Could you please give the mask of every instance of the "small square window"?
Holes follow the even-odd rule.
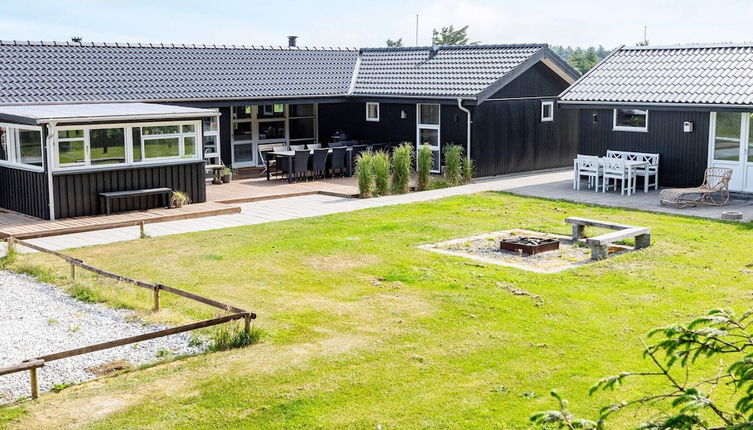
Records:
[[[380,119],[380,108],[379,103],[366,103],[366,120],[371,121],[378,122]]]
[[[543,122],[554,121],[554,101],[542,101],[541,106],[541,121]]]

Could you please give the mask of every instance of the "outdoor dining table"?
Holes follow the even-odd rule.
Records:
[[[295,173],[294,168],[294,164],[293,162],[296,151],[290,150],[284,151],[272,151],[268,153],[271,156],[285,158],[287,165],[288,177],[287,179],[289,183],[294,182]],[[347,154],[346,158],[347,168],[346,172],[347,176],[352,176],[352,170],[353,160],[351,155],[352,153],[352,147],[347,147]],[[270,172],[267,168],[267,180],[271,180]],[[328,155],[332,153],[332,149],[329,147]],[[312,149],[308,151],[313,155],[314,150]]]
[[[644,183],[648,183],[650,174],[649,173],[649,169],[650,163],[646,161],[630,160],[624,160],[625,167],[628,173],[628,195],[631,195],[633,177],[632,172],[634,169],[644,168]],[[578,159],[574,157],[573,162],[574,173],[573,184],[573,189],[577,189],[577,182],[580,180],[578,172]],[[603,167],[607,158],[608,157],[598,157],[599,165]],[[648,192],[647,186],[645,187],[644,192]]]

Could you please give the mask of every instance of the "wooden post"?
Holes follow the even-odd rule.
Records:
[[[30,374],[31,390],[31,395],[32,399],[37,399],[38,397],[38,385],[37,368],[35,367],[30,369],[29,370]]]
[[[145,225],[144,221],[140,221],[139,225],[140,233],[140,238],[142,238],[142,239],[146,237],[145,229]]]
[[[160,311],[160,297],[159,292],[160,290],[159,285],[155,285],[154,289],[153,290],[154,308],[154,312],[156,312]]]
[[[76,266],[71,261],[70,266],[70,274],[71,280],[75,280],[76,278]]]
[[[651,243],[651,238],[650,234],[643,234],[635,237],[635,249],[641,249],[649,247]]]
[[[251,314],[247,313],[246,313],[244,317],[244,321],[245,325],[244,329],[246,334],[249,334],[251,330]]]
[[[9,254],[14,251],[15,251],[15,245],[13,237],[9,237],[6,239],[7,247],[7,254]]]
[[[585,226],[583,225],[573,224],[572,227],[572,234],[573,240],[576,240],[581,239],[585,237]]]

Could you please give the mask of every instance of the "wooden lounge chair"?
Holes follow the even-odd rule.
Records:
[[[728,168],[707,168],[704,177],[704,182],[700,187],[690,188],[681,188],[665,189],[661,191],[659,198],[662,205],[674,205],[677,207],[682,208],[700,205],[718,206],[725,205],[729,199],[729,183],[733,170]]]

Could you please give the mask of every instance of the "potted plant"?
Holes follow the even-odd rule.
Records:
[[[181,191],[173,191],[170,201],[172,207],[179,208],[186,204],[190,204],[191,200],[189,196],[185,192]]]
[[[228,166],[224,166],[221,172],[221,180],[223,183],[227,183],[231,182],[232,177],[236,174],[233,168]]]

